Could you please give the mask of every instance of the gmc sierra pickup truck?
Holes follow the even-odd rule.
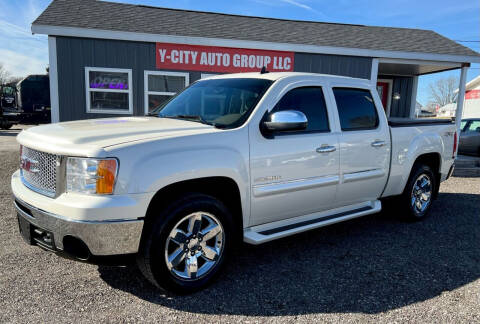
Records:
[[[135,254],[140,271],[155,285],[177,293],[188,293],[202,288],[212,281],[222,268],[235,243],[259,244],[290,235],[381,211],[383,197],[395,197],[396,206],[407,218],[418,220],[425,217],[439,190],[440,182],[446,180],[452,172],[456,153],[456,125],[450,120],[387,120],[374,84],[366,80],[344,77],[298,73],[249,73],[216,76],[198,81],[144,117],[108,118],[59,123],[31,128],[18,134],[21,151],[20,169],[12,175],[11,184],[21,235],[30,243],[55,252],[82,260],[98,256]]]

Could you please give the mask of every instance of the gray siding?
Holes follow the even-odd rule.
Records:
[[[372,62],[372,59],[367,57],[344,56],[321,54],[315,54],[295,53],[294,70],[298,72],[310,72],[346,76],[359,78],[370,79]]]
[[[119,41],[115,40],[85,39],[79,38],[57,37],[57,58],[59,99],[60,121],[94,118],[101,118],[113,116],[126,116],[124,115],[117,115],[86,113],[85,77],[84,73],[87,66],[96,67],[132,69],[133,114],[139,116],[144,115],[144,70],[157,70],[155,66],[155,43]],[[200,73],[191,73],[190,77],[191,81],[199,78]]]
[[[144,114],[144,70],[157,70],[155,64],[155,43],[112,40],[63,37],[57,37],[57,61],[60,121],[94,118],[99,118],[124,115],[86,113],[85,77],[84,73],[87,66],[93,67],[116,68],[132,69],[133,113],[138,116]],[[295,59],[294,70],[301,72],[310,72],[332,74],[370,79],[371,58],[314,54],[295,53]],[[199,79],[201,72],[190,72],[190,83]]]
[[[378,78],[385,79],[393,79],[393,84],[392,99],[390,111],[390,117],[409,117],[412,94],[413,81],[413,77],[399,77],[381,76]],[[397,100],[393,99],[395,93],[400,94],[400,99]]]

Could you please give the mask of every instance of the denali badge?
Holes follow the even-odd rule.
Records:
[[[261,182],[276,181],[281,180],[282,177],[278,175],[274,176],[272,176],[260,177],[255,179],[255,182]]]

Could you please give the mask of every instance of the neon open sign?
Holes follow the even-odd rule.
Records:
[[[124,90],[128,89],[128,84],[121,82],[116,83],[112,82],[108,83],[98,83],[92,82],[94,83],[90,83],[90,88],[95,89],[95,88],[104,89],[124,89]]]

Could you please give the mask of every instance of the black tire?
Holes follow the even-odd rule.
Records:
[[[411,173],[404,191],[400,197],[399,201],[404,219],[411,221],[418,221],[424,219],[428,214],[434,199],[436,195],[436,191],[438,187],[438,180],[431,168],[427,165],[421,164],[414,164]],[[425,189],[420,186],[422,190],[430,191],[429,200],[425,201],[421,198],[419,198],[419,203],[423,207],[423,203],[426,203],[424,208],[420,208],[413,201],[416,197],[417,190],[414,192],[415,185],[422,183],[424,179],[428,180],[430,183],[425,185]]]
[[[151,207],[146,218],[152,221],[147,223],[142,238],[140,249],[137,258],[137,264],[140,270],[149,281],[156,286],[165,290],[179,294],[188,294],[202,289],[214,281],[225,264],[232,247],[233,241],[233,220],[232,215],[224,204],[214,197],[208,195],[197,193],[187,194],[160,210]],[[166,257],[166,251],[171,232],[185,217],[198,212],[203,212],[214,216],[223,229],[223,246],[214,266],[199,278],[191,279],[184,279],[177,276],[168,269]],[[187,252],[183,262],[185,262],[190,252]],[[184,244],[181,249],[184,247],[188,249],[188,245]]]
[[[14,124],[3,122],[5,123],[1,123],[0,126],[1,129],[6,130],[10,129],[13,125]]]

